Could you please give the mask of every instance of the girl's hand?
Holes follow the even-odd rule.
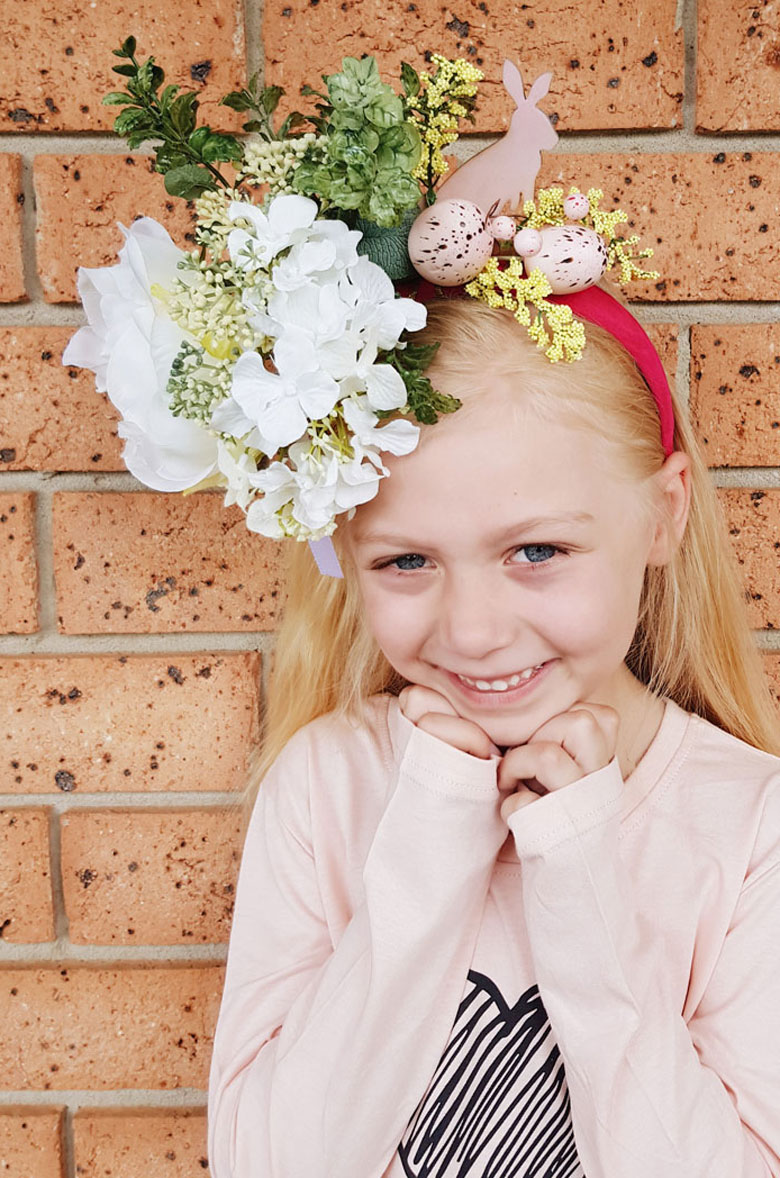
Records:
[[[500,752],[487,735],[478,725],[461,717],[445,697],[432,689],[416,685],[411,685],[404,688],[398,695],[401,712],[418,727],[460,750],[483,759]]]
[[[619,726],[618,712],[606,705],[583,703],[551,718],[532,735],[527,743],[508,750],[499,765],[498,780],[499,791],[506,794],[499,811],[505,822],[511,814],[552,790],[557,790],[607,765],[615,755]]]

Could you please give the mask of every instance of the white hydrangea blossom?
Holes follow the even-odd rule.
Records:
[[[117,432],[127,442],[122,456],[131,472],[148,487],[167,491],[219,485],[225,489],[225,506],[240,505],[250,530],[269,536],[314,539],[332,534],[339,514],[352,515],[358,505],[372,499],[387,472],[381,454],[407,455],[418,444],[419,428],[407,419],[381,420],[379,412],[404,409],[408,391],[397,369],[379,357],[399,345],[403,331],[417,331],[426,323],[426,308],[412,299],[396,298],[391,281],[379,267],[356,252],[362,235],[339,220],[321,219],[317,202],[301,195],[281,194],[260,207],[234,199],[228,204],[224,238],[227,254],[223,272],[218,259],[208,263],[208,276],[194,272],[192,258],[175,246],[162,225],[142,217],[127,230],[117,266],[79,271],[79,290],[89,322],[68,343],[62,362],[93,369],[99,391],[106,391],[123,416]],[[226,369],[210,404],[207,397],[196,420],[189,398],[175,394],[185,357],[206,352]],[[213,314],[202,311],[219,304],[223,287],[234,305],[245,310],[247,319],[220,333]],[[203,283],[214,285],[215,299],[206,300]]]

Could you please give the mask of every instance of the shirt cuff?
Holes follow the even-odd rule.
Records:
[[[606,822],[621,810],[624,784],[616,755],[607,765],[562,788],[550,792],[511,814],[506,822],[513,834],[518,857],[523,858],[541,857],[547,852]]]
[[[498,799],[497,768],[501,758],[496,753],[487,758],[479,758],[454,747],[418,727],[401,714],[400,721],[412,729],[399,766],[399,776],[407,776],[420,785],[439,794],[452,795],[475,800]]]

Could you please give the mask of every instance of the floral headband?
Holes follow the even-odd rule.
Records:
[[[505,61],[502,79],[516,106],[507,134],[441,181],[449,170],[441,149],[456,139],[459,119],[472,119],[481,72],[468,62],[432,55],[432,74],[402,66],[400,95],[381,81],[374,58],[344,58],[341,72],[323,77],[324,92],[304,87],[300,93],[316,98],[315,114],[291,113],[276,130],[272,122],[283,89],[256,85],[224,97],[223,104],[250,115],[244,141],[197,125],[197,97],[167,84],[153,57],[140,64],[132,36],[115,53],[128,90],[107,95],[104,103],[124,106],[113,127],[133,147],[156,140],[155,164],[169,193],[195,202],[197,249],[180,251],[159,222],[141,216],[129,227],[117,266],[78,270],[79,292],[88,320],[64,349],[63,364],[89,368],[122,416],[123,460],[132,474],[151,489],[187,493],[211,487],[226,488],[225,505],[240,504],[249,529],[270,537],[308,540],[322,572],[342,575],[330,540],[338,517],[374,497],[387,470],[381,456],[409,454],[417,445],[420,426],[458,409],[461,402],[434,389],[425,372],[438,346],[417,345],[413,336],[426,324],[428,298],[456,292],[511,311],[552,362],[576,362],[585,346],[583,319],[606,326],[632,353],[658,404],[664,451],[672,450],[673,416],[668,383],[654,346],[633,316],[597,284],[607,269],[618,267],[621,280],[658,278],[638,265],[652,250],[633,253],[639,238],[615,236],[626,213],[600,211],[601,191],[533,190],[543,150],[553,147],[558,137],[537,103],[548,91],[551,74],[537,78],[526,97],[518,68]],[[216,164],[229,164],[234,178],[224,177]],[[413,278],[412,298],[398,292]]]

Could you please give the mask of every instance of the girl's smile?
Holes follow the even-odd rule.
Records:
[[[409,682],[431,687],[445,697],[459,714],[478,723],[498,746],[524,743],[544,721],[581,701],[610,704],[622,715],[646,690],[623,663],[636,627],[646,564],[661,557],[647,487],[630,482],[613,466],[608,445],[594,433],[519,408],[510,378],[497,378],[456,413],[423,432],[417,451],[389,461],[390,477],[382,481],[377,498],[360,507],[346,530],[370,629],[391,665]]]

